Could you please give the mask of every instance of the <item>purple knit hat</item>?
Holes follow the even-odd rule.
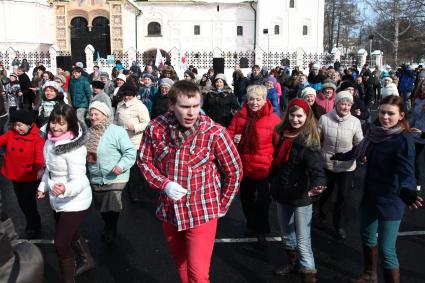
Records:
[[[277,81],[275,77],[271,75],[271,76],[268,77],[266,81],[271,81],[273,84],[273,86],[276,86]]]

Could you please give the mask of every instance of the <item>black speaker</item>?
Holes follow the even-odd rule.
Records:
[[[224,58],[213,58],[213,67],[215,74],[222,73],[224,73]]]
[[[60,67],[64,69],[65,70],[71,71],[72,65],[72,60],[71,56],[58,56],[57,55],[56,60],[57,67]]]

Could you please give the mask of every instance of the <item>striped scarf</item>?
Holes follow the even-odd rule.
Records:
[[[96,163],[97,159],[97,148],[100,140],[106,130],[109,126],[109,122],[105,122],[107,123],[104,123],[92,126],[89,130],[89,139],[86,145],[87,151],[87,162],[90,163]]]
[[[372,143],[380,143],[385,141],[389,139],[394,135],[398,134],[404,131],[404,128],[399,124],[391,128],[385,128],[379,125],[372,125],[365,137],[356,147],[354,153],[355,159],[363,161],[368,152],[369,148]]]

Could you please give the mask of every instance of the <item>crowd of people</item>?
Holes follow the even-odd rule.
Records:
[[[351,282],[377,282],[378,253],[384,269],[385,282],[400,282],[399,266],[395,250],[397,234],[405,208],[423,206],[419,191],[424,181],[425,106],[425,71],[404,66],[394,72],[389,67],[371,70],[366,63],[359,72],[356,65],[344,69],[337,61],[332,67],[311,63],[306,73],[296,67],[290,72],[288,67],[277,67],[271,70],[254,65],[247,77],[237,65],[231,79],[211,68],[199,76],[196,68],[189,66],[181,80],[170,63],[158,68],[148,64],[142,71],[135,61],[128,70],[118,61],[110,76],[96,65],[90,75],[78,61],[70,72],[59,67],[55,75],[40,64],[34,68],[32,78],[27,75],[28,65],[17,66],[9,75],[0,64],[0,127],[5,132],[0,138],[0,145],[5,147],[2,174],[12,182],[19,205],[26,218],[26,239],[39,238],[42,228],[36,200],[48,196],[56,219],[54,243],[61,265],[63,282],[74,282],[74,277],[94,268],[94,260],[79,228],[93,201],[104,222],[103,240],[107,243],[115,242],[122,203],[122,192],[126,190],[132,202],[139,202],[142,190],[149,189],[160,191],[156,216],[161,220],[166,241],[182,282],[209,282],[209,270],[218,219],[225,216],[238,191],[246,221],[246,235],[256,237],[263,245],[270,230],[269,217],[271,200],[275,200],[288,264],[273,271],[278,277],[299,272],[303,282],[316,282],[317,271],[311,244],[311,225],[324,228],[331,218],[336,238],[346,239],[347,214],[355,169],[360,161],[366,169],[361,215],[361,232],[364,256],[364,274]],[[378,114],[375,120],[370,119],[370,109],[377,109]],[[337,199],[334,203],[329,203],[332,195]]]

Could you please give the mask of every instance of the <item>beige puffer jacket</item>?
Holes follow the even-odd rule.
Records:
[[[353,146],[357,144],[363,139],[363,135],[360,120],[350,114],[344,117],[338,116],[334,108],[332,111],[324,115],[322,115],[319,121],[319,130],[321,137],[322,144],[321,145],[321,151],[325,161],[325,168],[335,173],[349,171],[354,171],[356,167],[356,161],[340,161],[330,160],[331,156],[336,153],[342,153],[347,152],[352,149]]]

